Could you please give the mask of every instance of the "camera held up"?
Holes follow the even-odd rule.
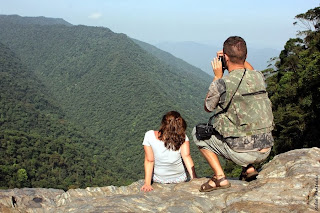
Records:
[[[219,56],[219,59],[222,63],[222,70],[228,69],[226,67],[225,59],[224,56],[220,55],[222,56]]]

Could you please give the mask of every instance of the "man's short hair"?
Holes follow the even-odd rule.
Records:
[[[242,38],[238,36],[231,36],[224,42],[223,47],[223,52],[228,55],[231,62],[234,63],[241,64],[245,62],[247,54],[247,48],[246,43],[243,38]]]

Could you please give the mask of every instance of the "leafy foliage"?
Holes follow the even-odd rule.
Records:
[[[117,177],[113,169],[117,164],[110,155],[108,150],[97,138],[91,137],[82,129],[74,125],[64,118],[60,108],[55,105],[55,101],[49,98],[50,94],[44,85],[38,80],[36,76],[26,68],[18,57],[8,48],[0,43],[0,77],[1,81],[0,88],[0,151],[0,187],[50,187],[66,189],[70,187],[84,187],[88,185],[108,185],[112,183],[117,184],[122,183],[123,179]],[[98,164],[103,161],[105,164]]]
[[[268,91],[272,101],[276,127],[274,133],[276,139],[275,150],[275,154],[281,153],[289,150],[306,147],[320,146],[319,140],[320,136],[319,125],[320,127],[320,98],[319,94],[320,90],[320,35],[319,30],[320,12],[320,8],[317,7],[295,17],[307,28],[299,34],[302,38],[289,39],[286,44],[279,57],[279,61],[276,64],[276,74],[267,79]]]

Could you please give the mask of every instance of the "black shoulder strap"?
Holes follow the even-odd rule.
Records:
[[[235,94],[239,88],[242,81],[246,72],[246,69],[245,69],[241,79],[235,91],[230,99],[230,100],[226,107],[224,108],[223,109],[223,110],[218,113],[216,113],[212,116],[210,117],[208,123],[211,124],[213,118],[219,114],[220,114],[227,111]]]

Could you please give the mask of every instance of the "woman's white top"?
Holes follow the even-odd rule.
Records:
[[[147,146],[151,146],[154,156],[154,162],[153,181],[161,183],[176,183],[183,182],[187,180],[186,172],[181,155],[180,150],[175,151],[166,148],[163,141],[157,139],[155,135],[155,131],[149,129],[145,134],[143,145]],[[187,134],[185,137],[185,141],[189,141]]]

